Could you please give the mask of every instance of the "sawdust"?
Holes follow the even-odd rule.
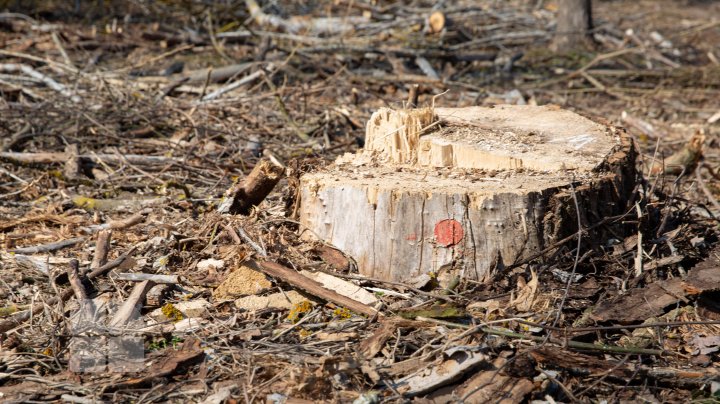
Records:
[[[218,300],[225,300],[235,298],[239,296],[256,294],[272,286],[271,282],[259,270],[254,263],[247,262],[234,271],[230,273],[228,277],[214,290],[213,297]]]

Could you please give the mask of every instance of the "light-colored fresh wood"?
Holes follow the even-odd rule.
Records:
[[[328,289],[321,283],[316,280],[307,277],[294,270],[273,262],[268,261],[260,262],[259,268],[267,275],[283,280],[294,287],[299,288],[312,295],[346,308],[357,313],[365,315],[369,317],[383,317],[383,314],[372,307],[356,300],[338,293],[334,290]]]
[[[420,134],[433,123],[434,117],[433,110],[429,108],[396,111],[386,108],[382,108],[372,116],[366,127],[365,150],[377,152],[378,160],[385,162],[413,164],[417,159],[417,153]]]
[[[634,180],[634,148],[622,131],[556,107],[518,106],[497,106],[493,108],[480,107],[401,110],[380,109],[368,121],[365,150],[340,157],[333,166],[323,171],[306,175],[301,180],[300,221],[316,235],[352,256],[362,274],[388,280],[409,280],[424,273],[449,271],[461,277],[485,280],[494,268],[501,268],[536,253],[577,229],[577,217],[568,187],[573,180],[581,206],[581,217],[586,224],[623,210]]]

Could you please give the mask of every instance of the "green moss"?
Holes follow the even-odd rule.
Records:
[[[17,306],[13,305],[12,305],[4,307],[0,307],[0,317],[6,317],[18,311],[18,310]]]
[[[96,209],[97,205],[97,199],[78,195],[72,198],[72,201],[77,207],[88,210],[92,210]]]
[[[463,309],[449,305],[436,305],[429,308],[404,310],[397,313],[402,317],[408,319],[414,319],[418,317],[435,318],[449,318],[464,317],[468,314]]]

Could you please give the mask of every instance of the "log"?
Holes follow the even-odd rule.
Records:
[[[301,179],[300,222],[318,237],[342,250],[355,259],[361,274],[385,280],[405,281],[426,273],[450,271],[452,275],[479,280],[489,279],[493,271],[531,257],[578,231],[578,217],[573,199],[574,193],[580,207],[580,223],[584,228],[607,217],[625,213],[636,182],[636,152],[632,141],[622,129],[603,124],[554,106],[507,106],[400,110],[382,109],[373,114],[367,125],[365,150],[339,157],[334,164],[321,171],[304,175]],[[608,226],[595,226],[585,241],[601,240]]]

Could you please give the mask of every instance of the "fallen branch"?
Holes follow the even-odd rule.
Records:
[[[67,272],[69,280],[69,282],[77,300],[81,302],[88,299],[87,295],[87,291],[83,283],[83,277],[80,273],[79,268],[79,263],[76,259],[72,259],[69,263]]]
[[[142,306],[142,302],[149,291],[155,284],[152,280],[145,280],[135,285],[131,293],[115,314],[110,322],[109,326],[113,328],[121,328],[129,324],[134,315],[139,315]]]
[[[48,252],[55,251],[65,248],[73,246],[82,242],[85,240],[85,237],[76,237],[78,238],[73,238],[56,242],[34,246],[28,247],[19,248],[10,250],[10,252],[18,254],[32,254]]]
[[[264,261],[260,263],[259,268],[268,275],[282,280],[293,286],[303,290],[312,295],[346,308],[357,313],[363,314],[372,318],[376,316],[382,317],[383,315],[375,309],[369,306],[325,288],[319,283],[302,275],[294,270],[273,262]]]
[[[98,225],[88,226],[81,229],[88,233],[93,233],[105,230],[114,230],[125,229],[133,226],[138,223],[142,222],[147,215],[152,212],[152,208],[145,208],[139,212],[125,219],[113,220],[104,224]]]
[[[217,82],[229,79],[242,73],[246,70],[252,67],[253,63],[241,63],[218,67],[204,69],[188,72],[184,78],[188,82],[192,83],[203,82]]]
[[[694,385],[707,382],[718,377],[718,371],[714,369],[705,369],[699,370],[691,369],[653,368],[645,366],[634,367],[619,361],[601,359],[591,356],[578,353],[570,353],[545,347],[532,350],[528,353],[539,363],[554,368],[566,369],[583,374],[594,375],[605,374],[625,380],[630,380],[637,378],[644,380],[649,377],[665,383],[670,383],[680,385]]]
[[[265,71],[261,69],[227,85],[220,88],[215,91],[208,94],[202,98],[201,102],[210,101],[217,98],[226,93],[234,90],[244,85],[252,82],[264,75]]]
[[[405,283],[399,282],[389,281],[357,275],[347,274],[325,270],[321,268],[312,267],[312,270],[322,272],[342,278],[389,285],[412,291],[417,294],[430,298],[444,301],[450,303],[454,303],[454,300],[448,297],[439,295],[419,289]]]
[[[92,270],[100,267],[107,262],[107,256],[109,251],[110,243],[112,232],[111,230],[104,230],[98,232],[96,239],[96,244],[94,253],[92,261],[89,268]]]
[[[694,321],[660,322],[655,322],[639,324],[634,324],[607,326],[581,327],[557,327],[519,319],[509,319],[506,321],[513,321],[528,326],[541,328],[546,330],[555,331],[562,335],[566,335],[576,333],[583,333],[603,331],[614,330],[625,330],[645,328],[655,328],[678,327],[682,327],[694,325],[720,325],[720,320]]]
[[[50,67],[58,71],[62,71],[74,74],[84,75],[84,73],[71,66],[66,65],[62,63],[56,62],[50,59],[42,58],[24,53],[4,50],[0,49],[0,56],[12,57],[17,58],[31,60],[35,62],[44,63]]]
[[[90,299],[88,299],[88,293],[84,282],[85,278],[83,274],[80,273],[79,268],[79,263],[76,259],[72,259],[69,263],[67,271],[68,279],[72,290],[81,308],[81,313],[80,320],[84,322],[92,321],[96,310],[94,302]]]
[[[136,165],[165,165],[179,163],[177,159],[159,156],[135,155],[130,154],[121,156],[116,154],[80,154],[76,158],[92,161],[98,163],[102,162],[108,164],[121,164],[127,162]],[[0,159],[14,163],[31,164],[65,163],[70,156],[66,153],[49,152],[45,153],[0,152]]]
[[[72,102],[80,102],[81,98],[74,94],[63,85],[57,82],[51,78],[39,72],[28,65],[22,64],[0,64],[0,71],[9,73],[20,72],[41,82],[50,88],[69,98]]]
[[[487,334],[503,336],[511,338],[530,340],[537,342],[541,342],[549,341],[555,344],[579,350],[588,350],[612,353],[620,353],[644,355],[661,355],[665,352],[662,350],[615,346],[600,344],[587,343],[583,342],[566,340],[555,338],[548,338],[540,336],[528,335],[491,327],[478,326],[474,328],[471,326],[432,318],[416,317],[416,320],[440,324],[449,327],[472,330],[482,332]]]
[[[596,306],[588,316],[598,322],[612,321],[624,324],[629,324],[665,314],[667,307],[671,307],[682,301],[686,302],[689,298],[704,292],[710,292],[720,290],[720,273],[717,268],[720,261],[715,257],[720,249],[716,249],[711,252],[710,256],[693,267],[684,278],[673,278],[665,280],[658,280],[649,284],[645,287],[629,289],[626,293],[605,301]]]
[[[267,257],[267,253],[264,248],[263,248],[258,244],[253,241],[247,233],[242,227],[238,227],[238,232],[237,230],[238,235],[262,257],[265,258]]]
[[[115,279],[127,281],[151,281],[157,284],[176,284],[180,283],[180,279],[178,275],[165,275],[157,274],[135,273],[118,273]]]

